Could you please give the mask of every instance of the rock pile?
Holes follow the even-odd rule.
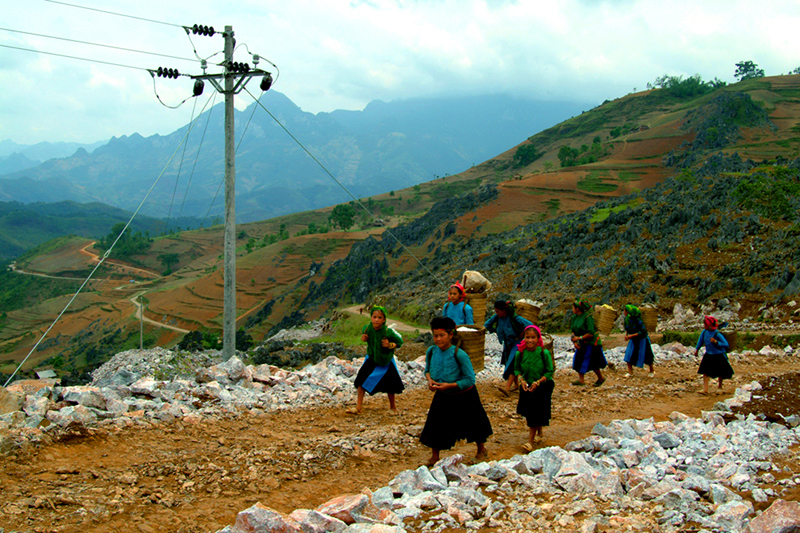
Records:
[[[14,382],[4,393],[3,405],[7,405],[0,414],[0,450],[5,451],[29,441],[41,442],[51,433],[82,427],[124,426],[185,418],[215,417],[248,411],[254,414],[291,408],[300,405],[308,406],[346,402],[352,398],[353,378],[364,359],[344,360],[329,355],[318,363],[298,370],[285,369],[266,364],[246,365],[238,356],[222,363],[220,351],[177,352],[156,348],[149,350],[132,350],[118,354],[94,373],[92,385],[61,387],[54,381]],[[424,387],[424,356],[409,362],[397,361],[398,370],[407,388]],[[501,374],[500,359],[501,347],[494,335],[487,336],[485,369],[477,375],[478,380],[489,379]],[[657,361],[692,358],[693,350],[678,343],[653,347]],[[572,347],[568,337],[556,336],[553,341],[557,368],[566,370],[571,367]],[[800,351],[788,346],[780,351],[766,346],[760,353],[766,355],[800,356]],[[625,349],[621,347],[605,351],[608,362],[621,364]],[[731,360],[752,355],[755,351],[730,354]]]
[[[800,475],[787,476],[773,458],[785,456],[800,439],[800,427],[791,428],[742,416],[726,425],[720,411],[711,411],[696,419],[674,411],[668,421],[640,420],[615,420],[606,426],[598,423],[590,436],[562,447],[541,448],[523,456],[466,466],[461,455],[448,456],[430,469],[424,466],[399,473],[388,485],[372,492],[339,496],[314,509],[299,509],[286,516],[259,503],[239,514],[235,523],[218,533],[268,532],[370,532],[433,531],[496,528],[503,531],[544,531],[567,530],[588,533],[603,529],[673,532],[691,525],[698,531],[773,531],[769,525],[783,521],[800,527],[800,505],[777,500],[774,506],[754,520],[754,502],[764,502],[778,497],[800,483]],[[756,382],[741,387],[723,408],[745,401],[761,386]],[[750,499],[743,498],[740,493],[749,493]]]

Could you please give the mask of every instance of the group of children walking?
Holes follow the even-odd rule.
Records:
[[[425,375],[429,388],[434,394],[419,441],[431,449],[430,467],[439,460],[441,450],[450,449],[461,439],[476,443],[476,461],[487,458],[485,443],[493,431],[477,390],[475,373],[468,354],[458,346],[458,325],[473,324],[473,311],[467,302],[464,287],[457,283],[451,286],[442,313],[430,322],[433,344],[426,351]],[[514,390],[520,390],[516,413],[525,417],[529,430],[528,441],[521,447],[529,453],[543,438],[543,427],[548,426],[551,418],[555,365],[554,355],[546,349],[540,328],[517,314],[510,302],[499,300],[494,303],[494,314],[483,326],[497,336],[502,345],[503,384],[498,388],[506,397]],[[388,393],[390,414],[397,415],[395,396],[405,389],[394,361],[394,350],[403,344],[402,336],[386,325],[387,310],[379,305],[371,308],[370,323],[364,326],[361,340],[367,343],[367,356],[355,379],[357,394],[356,406],[346,412],[358,415],[363,407],[364,394]],[[575,353],[572,366],[579,376],[571,385],[585,386],[585,374],[592,372],[598,377],[592,385],[599,388],[605,381],[602,371],[607,363],[588,302],[580,298],[574,301],[570,326]],[[697,372],[704,375],[704,394],[708,393],[709,378],[718,378],[720,391],[724,380],[734,375],[725,351],[729,344],[717,330],[718,325],[714,317],[705,317],[705,328],[698,341],[695,356],[703,345],[707,349]],[[626,305],[624,312],[627,347],[624,359],[630,378],[634,367],[649,367],[649,376],[654,377],[654,358],[649,336],[639,309],[632,305]]]

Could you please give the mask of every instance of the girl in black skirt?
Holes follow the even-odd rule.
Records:
[[[425,373],[430,390],[435,392],[420,439],[422,444],[431,448],[431,456],[426,465],[432,466],[440,459],[440,450],[452,448],[458,440],[464,439],[477,444],[476,461],[485,460],[488,456],[485,445],[486,440],[493,433],[489,419],[483,407],[476,387],[474,370],[467,353],[455,346],[454,341],[456,326],[452,318],[442,317],[435,317],[431,322],[434,345],[427,349]]]
[[[362,333],[361,340],[368,343],[367,350],[367,356],[356,377],[355,384],[357,391],[357,407],[346,410],[347,414],[359,414],[362,409],[365,391],[372,395],[382,391],[388,394],[390,413],[394,415],[398,414],[394,394],[403,392],[404,386],[394,361],[394,350],[403,344],[402,337],[395,331],[386,325],[386,309],[380,306],[374,306],[371,311],[371,323],[364,326]]]
[[[696,346],[695,355],[696,357],[701,347],[705,346],[705,353],[702,359],[697,373],[703,375],[703,389],[700,394],[709,394],[709,378],[718,378],[718,394],[722,393],[723,380],[732,378],[734,373],[727,356],[728,341],[718,330],[718,322],[716,318],[711,316],[704,316],[704,329],[701,333]]]
[[[514,363],[514,373],[520,378],[520,394],[516,413],[525,416],[529,430],[529,442],[523,445],[523,449],[527,452],[532,451],[534,446],[543,440],[543,426],[548,426],[551,416],[551,403],[554,386],[554,360],[550,352],[544,349],[540,330],[536,325],[525,327],[523,341],[517,346],[518,350]]]

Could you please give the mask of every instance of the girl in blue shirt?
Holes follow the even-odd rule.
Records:
[[[425,373],[429,389],[435,393],[420,438],[422,444],[431,448],[431,456],[426,464],[431,467],[440,459],[440,450],[452,448],[458,440],[465,439],[469,442],[475,442],[477,447],[476,461],[485,460],[488,456],[485,445],[486,440],[493,432],[490,422],[481,402],[475,383],[475,374],[469,357],[465,352],[454,345],[456,323],[449,317],[435,317],[431,322],[434,345],[427,349]]]
[[[497,337],[503,348],[501,356],[501,364],[504,368],[503,378],[504,383],[498,386],[498,390],[506,396],[513,390],[518,388],[518,379],[513,370],[513,363],[517,345],[522,339],[522,333],[526,327],[532,325],[530,321],[516,314],[514,309],[510,302],[498,299],[494,304],[495,314],[485,322],[484,327],[491,333],[496,333]]]
[[[445,303],[442,311],[442,315],[453,319],[456,325],[469,324],[474,324],[473,311],[472,307],[466,302],[466,297],[464,288],[460,283],[456,283],[450,286],[448,293],[448,302]]]
[[[699,366],[698,373],[703,375],[703,390],[700,394],[709,394],[709,378],[718,378],[718,394],[722,392],[723,380],[732,378],[734,372],[728,360],[726,350],[729,346],[728,342],[718,330],[718,320],[711,316],[706,316],[704,320],[704,329],[701,333],[696,346],[695,356],[697,356],[701,347],[705,346],[705,353]]]

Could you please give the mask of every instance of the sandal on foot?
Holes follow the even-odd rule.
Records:
[[[594,384],[593,382],[593,387],[599,387],[605,383],[606,379],[604,378],[600,380],[597,380]]]
[[[507,390],[502,386],[499,386],[498,384],[497,388],[504,396],[509,397],[510,395],[509,391]]]
[[[488,460],[489,456],[488,452],[483,452],[485,453],[478,454],[472,459],[471,464],[474,465]]]
[[[571,385],[576,386],[585,386],[585,383],[581,382],[576,380],[576,381],[571,382]]]
[[[346,409],[345,413],[347,414],[354,415],[359,415],[361,411],[358,409],[354,407],[352,407],[347,409]]]
[[[533,446],[529,443],[525,443],[522,445],[522,449],[526,452],[529,453],[533,451]]]

